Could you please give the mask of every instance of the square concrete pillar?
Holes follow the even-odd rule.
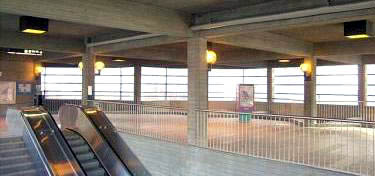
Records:
[[[316,69],[317,59],[315,58],[305,58],[304,61],[304,63],[312,65],[311,66],[311,72],[309,76],[311,78],[306,78],[306,76],[305,75],[304,88],[304,115],[308,117],[316,117],[317,115],[316,93]]]
[[[269,114],[272,114],[272,107],[273,101],[274,87],[273,82],[274,78],[273,73],[273,69],[271,64],[268,64],[267,69],[267,110]]]
[[[93,49],[91,48],[86,48],[86,51],[82,59],[83,66],[82,73],[82,105],[88,105],[87,99],[88,100],[94,100],[94,93],[95,87],[94,89],[95,81],[95,66],[96,58],[93,52]],[[89,86],[91,86],[91,92],[89,92]]]
[[[358,67],[358,99],[359,105],[367,106],[367,74],[366,65],[364,64],[359,64]]]
[[[141,73],[142,75],[141,70],[141,66],[140,64],[136,64],[134,67],[134,102],[138,104],[139,103],[140,105],[141,101]]]
[[[207,145],[207,117],[203,115],[198,115],[195,110],[208,110],[208,67],[206,59],[207,40],[202,38],[192,38],[187,41],[187,52],[188,74],[188,143],[195,145]]]

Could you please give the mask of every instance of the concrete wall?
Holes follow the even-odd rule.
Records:
[[[0,81],[15,81],[19,83],[26,83],[35,84],[34,65],[33,59],[35,59],[36,58],[30,56],[12,55],[1,53],[0,54],[0,72],[2,72],[2,76],[0,76]],[[17,96],[16,99],[16,103],[19,104],[31,103],[33,99],[33,96]],[[8,105],[0,105],[0,117],[5,115],[6,107],[7,109]]]
[[[219,176],[226,176],[230,175],[241,176],[288,176],[292,175],[299,176],[320,176],[331,175],[329,176],[348,175],[346,174],[299,165],[263,159],[216,151],[196,147],[188,145],[183,145],[155,140],[150,138],[120,133],[122,137],[139,158],[146,168],[150,171],[153,176],[188,176],[192,175],[197,176],[206,176],[210,175]]]

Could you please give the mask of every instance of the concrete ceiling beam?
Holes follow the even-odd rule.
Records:
[[[100,53],[106,53],[119,51],[124,50],[140,48],[141,48],[160,45],[176,43],[186,41],[186,38],[184,37],[163,36],[150,36],[152,37],[141,39],[136,39],[130,40],[122,39],[123,41],[113,43],[104,45],[94,46],[94,52],[99,54]]]
[[[259,15],[255,14],[261,10],[255,10],[253,15],[240,17],[238,20],[232,20],[221,22],[212,22],[205,24],[192,26],[195,36],[199,36],[209,38],[216,38],[231,35],[235,35],[253,32],[259,32],[276,30],[299,27],[305,27],[315,25],[322,25],[338,23],[349,21],[373,18],[375,15],[375,1],[363,0],[349,2],[352,2],[348,4],[347,3],[331,6],[324,6],[319,8],[315,8],[303,10],[290,11],[292,7],[288,7],[289,3],[281,4],[274,13],[272,10],[276,8],[272,3],[267,7],[262,7],[262,9],[269,9],[269,15],[263,14]],[[299,6],[303,6],[304,2],[310,8],[317,5],[313,3],[313,1],[299,1]],[[284,8],[285,9],[284,13],[279,10]],[[236,13],[233,9],[230,13]],[[225,18],[225,12],[221,17]],[[322,3],[320,0],[316,4]],[[244,12],[237,12],[242,13]]]
[[[192,33],[188,25],[190,21],[190,16],[177,11],[139,3],[130,1],[120,0],[114,0],[108,1],[104,0],[87,0],[83,1],[71,0],[56,1],[36,0],[0,0],[0,12],[21,15],[26,15],[51,19],[76,23],[93,25],[128,30],[169,35],[174,36],[190,36]]]
[[[340,56],[344,57],[345,56],[362,55],[375,54],[375,39],[373,38],[368,38],[370,39],[352,40],[341,41],[327,42],[323,42],[314,44],[314,56],[319,57],[323,57]]]
[[[18,32],[0,31],[0,47],[7,48],[29,49],[33,49],[47,51],[66,53],[74,53],[76,54],[83,53],[85,46],[83,41],[77,40],[69,40],[61,38],[55,37],[51,37],[43,35],[34,35],[26,34]]]
[[[295,39],[281,35],[268,32],[259,32],[257,33],[253,33],[240,35],[230,36],[219,38],[210,39],[209,41],[229,45],[240,47],[260,50],[278,53],[289,55],[305,57],[306,56],[308,57],[313,55],[313,44],[311,43]]]

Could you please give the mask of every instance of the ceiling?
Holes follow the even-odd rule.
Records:
[[[135,33],[134,31],[130,31],[118,29],[111,28],[101,27],[90,25],[79,24],[67,22],[53,20],[49,20],[49,31],[44,35],[49,36],[70,39],[82,39],[82,40],[86,37],[90,37],[107,35],[111,35],[121,33]],[[0,30],[6,31],[10,31],[14,32],[19,31],[19,17],[21,16],[2,13],[0,13]]]
[[[172,9],[189,13],[202,13],[222,10],[227,9],[235,8],[262,3],[270,1],[278,1],[276,0],[130,0],[132,1],[161,7],[166,8]]]

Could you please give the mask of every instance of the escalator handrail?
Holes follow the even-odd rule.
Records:
[[[67,161],[71,163],[73,163],[77,164],[80,168],[74,168],[74,172],[78,175],[87,175],[83,170],[81,165],[77,160],[75,155],[72,151],[71,147],[68,144],[66,140],[59,129],[55,120],[53,119],[51,114],[42,107],[32,107],[33,112],[37,112],[42,116],[40,116],[46,123],[55,137],[57,141],[58,145],[60,145],[61,149],[65,148],[69,151],[63,151]],[[28,127],[30,131],[34,136],[35,137],[33,141],[33,142],[38,141],[38,138],[36,137],[34,129],[31,126],[27,118],[27,117],[24,116],[26,112],[22,111],[23,116],[23,120]],[[58,174],[51,168],[51,164],[48,160],[43,149],[38,142],[37,144],[42,152],[49,169],[53,171],[53,175],[57,176]],[[69,152],[70,155],[74,157],[74,158],[67,157],[67,153],[64,152]],[[61,139],[63,140],[65,141],[61,141]],[[72,159],[74,160],[69,160]]]
[[[88,175],[84,169],[82,169],[83,167],[81,163],[79,162],[78,161],[77,156],[73,151],[72,147],[69,144],[67,140],[58,127],[56,120],[55,120],[52,115],[49,111],[45,111],[48,113],[49,117],[49,119],[47,120],[46,120],[49,124],[49,121],[48,120],[50,120],[52,122],[53,130],[56,132],[54,133],[58,133],[63,141],[63,142],[68,145],[66,145],[69,150],[72,154],[76,160],[77,163],[80,167],[82,171],[86,176]],[[44,107],[40,107],[43,108],[44,110]],[[51,126],[51,123],[50,124]]]
[[[111,141],[108,137],[108,136],[103,133],[104,130],[111,130],[111,135],[118,135],[117,130],[110,120],[106,116],[103,112],[94,107],[84,107],[75,105],[71,105],[73,106],[80,109],[87,117],[93,116],[90,114],[88,114],[86,110],[91,110],[94,108],[96,112],[96,115],[102,115],[99,119],[104,120],[105,124],[105,126],[98,125],[93,119],[94,118],[88,118],[88,119],[96,129],[100,129],[98,130],[100,134],[114,152],[116,156],[120,159],[125,167],[134,175],[144,175],[148,176],[151,175],[148,171],[135,155],[130,149],[124,141],[120,140],[119,142],[124,142],[120,145],[122,145],[122,150],[128,149],[132,155],[132,156],[127,155],[129,156],[126,157],[130,157],[134,160],[132,161],[136,160],[138,168],[133,168],[129,167],[125,158],[120,154],[118,152]]]
[[[28,122],[28,121],[25,116],[24,112],[20,112],[20,114],[21,120],[25,128],[26,132],[28,136],[31,140],[30,140],[35,148],[35,151],[36,149],[38,155],[42,162],[44,168],[47,172],[48,176],[54,176],[55,174],[53,170],[49,167],[48,160],[45,155],[42,148],[38,142],[35,141],[39,141],[38,140],[32,128]]]
[[[104,169],[106,169],[110,175],[114,176],[127,174],[133,175],[123,162],[121,160],[108,142],[103,136],[99,129],[94,124],[83,110],[77,105],[65,105],[60,107],[59,114],[61,122],[61,126],[62,130],[67,129],[72,129],[77,132],[87,141],[89,146],[93,149],[93,151],[96,155],[98,160],[103,164]],[[78,120],[81,123],[77,123]]]

